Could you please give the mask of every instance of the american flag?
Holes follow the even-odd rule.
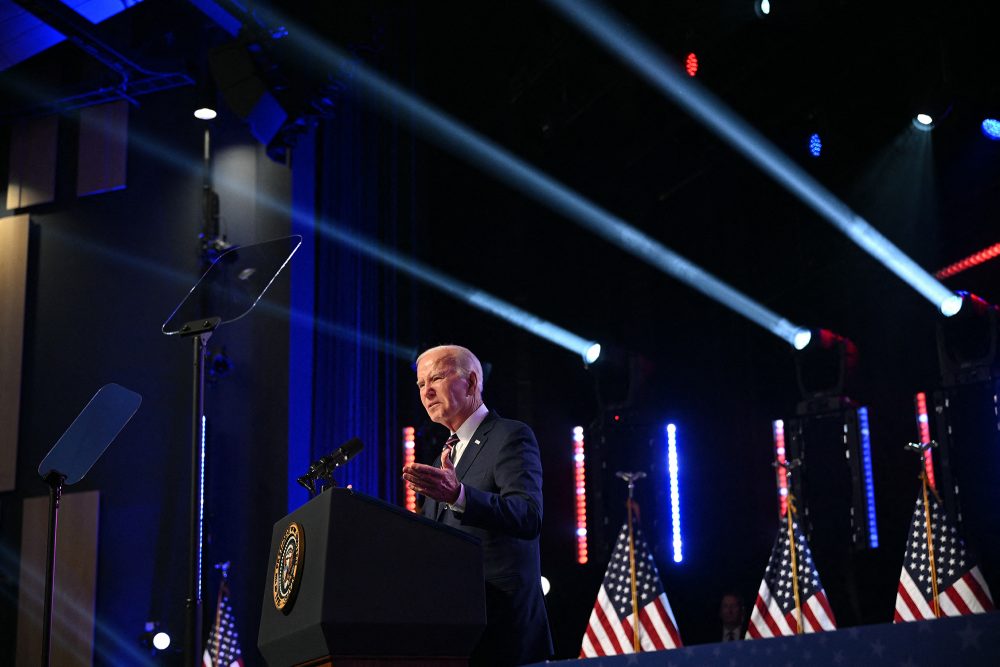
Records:
[[[937,579],[939,608],[942,616],[956,616],[985,612],[994,608],[990,593],[977,564],[973,563],[957,530],[933,494],[929,494],[931,528]],[[898,586],[895,606],[894,623],[934,618],[932,580],[930,571],[923,492],[918,497],[912,518],[905,556]]]
[[[791,564],[791,548],[786,519],[782,519],[777,538],[762,580],[751,616],[746,637],[754,639],[797,634],[798,622],[795,605]],[[797,522],[793,520],[793,532],[796,545],[796,563],[798,574],[798,589],[804,632],[814,632],[836,629],[836,622],[823,588],[809,548]]]
[[[229,600],[229,592],[227,580],[223,579],[220,585],[214,622],[203,655],[203,667],[244,667],[244,663],[239,645],[239,637]]]
[[[617,540],[582,642],[581,657],[588,657],[634,653],[634,633],[628,534],[628,525],[624,524]],[[640,646],[644,652],[682,647],[674,617],[659,577],[655,562],[640,531],[634,528],[637,595],[640,610],[639,619]]]

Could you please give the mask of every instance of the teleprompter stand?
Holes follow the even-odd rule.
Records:
[[[217,328],[246,316],[255,306],[301,244],[301,236],[290,236],[247,246],[233,248],[221,254],[189,292],[162,326],[163,334],[192,338],[193,347],[191,469],[189,567],[188,588],[186,600],[185,665],[191,667],[201,664],[203,614],[202,609],[203,574],[201,558],[204,542],[203,519],[205,440],[204,423],[204,379],[207,342]]]
[[[50,658],[51,624],[58,518],[63,486],[76,483],[83,478],[135,413],[141,402],[140,395],[116,384],[108,384],[99,389],[89,402],[45,457],[38,468],[39,474],[49,487],[50,496],[47,539],[45,586],[43,604],[41,662],[43,667],[48,667]]]
[[[485,588],[480,540],[460,531],[348,489],[328,488],[274,525],[264,587],[257,647],[270,667],[310,666],[367,667],[423,667],[466,664],[485,626]]]

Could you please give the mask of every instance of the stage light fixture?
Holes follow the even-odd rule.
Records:
[[[764,18],[770,15],[771,7],[769,0],[756,0],[754,4],[755,14],[760,18]]]
[[[586,532],[587,524],[586,478],[585,443],[583,426],[577,426],[573,428],[572,435],[574,456],[577,534],[577,562],[585,565],[588,561],[588,545]],[[579,530],[583,530],[582,535]]]
[[[676,425],[671,423],[666,425],[667,455],[667,464],[671,513],[671,523],[672,537],[671,541],[673,562],[681,563],[683,559],[683,545],[681,532],[680,501],[678,482],[679,467],[677,449]]]
[[[987,118],[982,121],[981,128],[984,135],[991,140],[995,141],[1000,140],[1000,120],[992,118]]]
[[[770,141],[731,110],[719,99],[693,81],[684,78],[659,48],[608,10],[586,0],[546,0],[549,4],[696,119],[728,142],[747,159],[810,206],[851,240],[943,311],[950,292],[877,230],[787,156],[780,152]]]
[[[847,338],[826,329],[820,329],[815,332],[810,343],[795,353],[797,381],[802,397],[807,400],[827,398],[841,398],[846,396],[858,363],[858,351],[855,344]]]
[[[217,112],[212,108],[205,106],[201,106],[193,112],[195,118],[202,120],[214,120],[217,116]]]
[[[196,93],[195,109],[193,113],[194,117],[201,120],[214,120],[217,116],[217,89],[211,75],[206,70],[202,74],[197,84]]]
[[[403,428],[403,460],[404,466],[413,464],[415,461],[415,428],[412,426],[407,426]],[[416,492],[407,485],[405,491],[404,507],[409,511],[414,513],[417,511]]]
[[[989,246],[969,256],[938,271],[934,274],[936,278],[943,279],[952,276],[965,270],[977,266],[993,259],[1000,255],[1000,242]]]
[[[956,294],[961,300],[961,306],[954,317],[938,322],[937,339],[939,362],[943,385],[948,386],[977,383],[990,380],[1000,375],[997,360],[998,327],[1000,323],[1000,308],[971,293],[961,291]]]
[[[807,329],[800,329],[795,334],[793,338],[793,347],[797,350],[801,350],[808,346],[812,338],[812,332]]]
[[[914,398],[918,432],[920,437],[919,442],[923,445],[928,445],[923,452],[924,467],[928,482],[931,487],[936,489],[936,485],[932,453],[930,445],[932,441],[930,433],[930,426],[926,394],[923,392],[918,392]]]
[[[171,643],[171,635],[161,628],[161,624],[157,621],[147,621],[144,625],[144,629],[140,636],[140,643],[153,654],[164,651],[170,647]]]
[[[951,317],[957,314],[961,309],[963,305],[963,299],[960,295],[953,294],[941,303],[941,313],[947,317]]]
[[[930,115],[926,113],[917,113],[913,120],[913,126],[917,129],[923,131],[931,131],[934,127],[934,118]]]
[[[551,589],[551,584],[547,577],[541,576],[540,580],[543,596],[547,596]]]
[[[867,511],[868,531],[868,546],[873,549],[878,547],[878,532],[875,505],[874,482],[872,464],[870,430],[868,412],[867,407],[862,407],[857,410],[859,442],[861,453],[862,472],[864,477],[865,499],[865,506]]]
[[[685,69],[689,76],[693,77],[696,76],[699,66],[699,62],[695,53],[692,52],[687,55],[685,62]]]
[[[587,364],[591,364],[595,362],[599,357],[601,353],[601,345],[598,343],[593,343],[586,351],[584,356]]]
[[[789,484],[788,483],[788,467],[786,455],[786,449],[784,429],[784,421],[780,419],[772,421],[773,437],[775,448],[776,471],[780,516],[785,517],[788,507]]]
[[[816,158],[820,157],[822,150],[822,141],[820,135],[817,133],[813,133],[809,139],[809,150],[811,155]]]

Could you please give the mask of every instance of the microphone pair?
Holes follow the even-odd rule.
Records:
[[[331,477],[335,469],[343,465],[363,449],[363,443],[359,438],[355,437],[330,454],[322,457],[311,464],[307,472],[296,480],[311,493],[315,493],[315,482],[319,480],[331,481]]]

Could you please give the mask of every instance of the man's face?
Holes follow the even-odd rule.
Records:
[[[468,417],[475,410],[475,395],[474,384],[469,380],[476,377],[473,372],[468,379],[456,366],[453,357],[446,351],[424,355],[420,360],[417,367],[417,383],[422,403],[430,419],[449,428],[454,432]]]
[[[739,599],[731,595],[726,595],[721,599],[719,615],[724,626],[733,627],[740,625],[743,620],[743,610]]]

